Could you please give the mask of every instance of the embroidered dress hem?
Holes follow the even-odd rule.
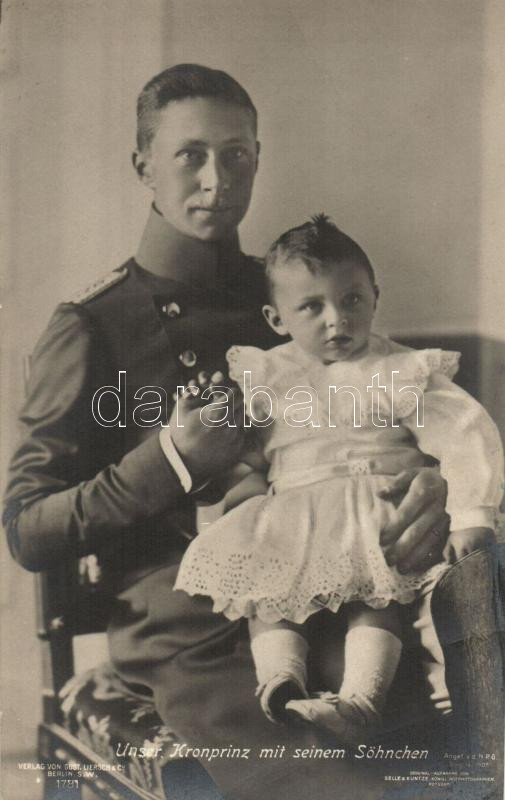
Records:
[[[337,614],[342,605],[352,602],[359,601],[375,609],[386,608],[393,600],[401,605],[410,604],[424,587],[438,580],[443,573],[447,571],[449,565],[445,563],[439,563],[424,573],[417,579],[417,585],[396,595],[384,597],[355,595],[344,596],[333,594],[328,597],[318,596],[312,598],[303,609],[293,614],[292,605],[288,599],[274,599],[270,598],[254,599],[241,598],[237,600],[226,598],[213,597],[213,612],[221,613],[229,619],[234,621],[238,619],[256,617],[266,623],[272,624],[286,619],[296,624],[302,624],[313,614],[325,609]]]

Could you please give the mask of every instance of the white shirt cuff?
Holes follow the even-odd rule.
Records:
[[[474,509],[451,514],[451,519],[450,530],[454,531],[477,527],[485,527],[494,530],[495,526],[495,508],[491,506],[482,506]]]
[[[165,456],[175,472],[180,481],[182,487],[187,494],[192,490],[192,479],[182,459],[174,445],[171,437],[170,432],[167,428],[163,428],[159,437],[160,445]]]

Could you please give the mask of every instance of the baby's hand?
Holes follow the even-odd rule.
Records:
[[[250,469],[246,464],[242,463],[236,471],[236,477],[242,476],[227,492],[224,499],[224,504],[223,511],[227,512],[253,496],[264,495],[268,493],[268,484],[263,474]]]
[[[237,387],[230,388],[221,373],[215,373],[211,378],[205,373],[200,373],[198,383],[192,380],[177,402],[169,421],[169,427],[161,430],[160,437],[170,435],[173,443],[195,483],[218,476],[238,461],[244,446],[243,411],[242,395]],[[231,421],[223,422],[223,413],[225,409],[227,415],[231,408]]]
[[[448,563],[453,563],[474,551],[488,546],[494,542],[495,538],[492,529],[484,527],[476,527],[452,531],[450,534],[443,552],[443,556]]]

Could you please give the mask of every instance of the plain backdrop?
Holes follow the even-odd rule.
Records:
[[[505,282],[503,278],[505,165],[503,156],[505,53],[505,5],[497,0],[233,0],[4,0],[2,30],[4,131],[3,201],[2,382],[3,386],[2,471],[15,442],[15,411],[22,398],[22,360],[44,327],[54,306],[134,254],[151,200],[131,169],[130,154],[134,144],[136,95],[150,76],[174,62],[194,61],[227,70],[248,88],[260,115],[261,160],[253,202],[240,234],[245,251],[261,255],[275,235],[323,210],[364,246],[377,270],[381,291],[379,329],[392,334],[474,334],[504,342]],[[40,711],[39,649],[34,638],[32,580],[2,552],[2,746],[4,755],[31,752]],[[19,800],[21,795],[10,788],[6,776],[5,800]]]

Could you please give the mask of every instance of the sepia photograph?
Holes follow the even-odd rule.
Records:
[[[0,797],[6,800],[502,800],[504,784],[505,582],[505,401],[504,154],[505,6],[498,0],[3,0],[1,6],[2,114],[1,448]]]

